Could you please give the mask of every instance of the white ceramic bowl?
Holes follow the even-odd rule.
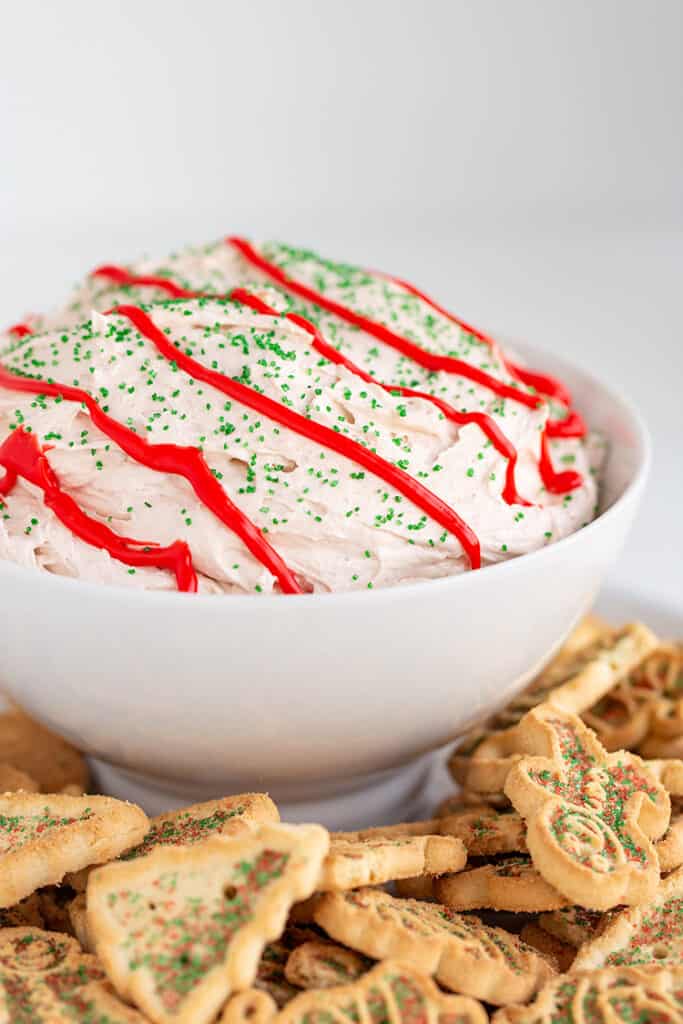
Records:
[[[554,356],[517,346],[532,365],[563,377],[588,423],[606,433],[610,443],[602,513],[589,527],[543,550],[472,574],[379,591],[295,598],[201,597],[104,587],[38,573],[0,561],[3,634],[0,644],[0,680],[11,695],[34,715],[96,757],[107,789],[141,800],[150,810],[248,788],[268,789],[287,804],[291,818],[315,816],[341,826],[394,813],[421,782],[420,756],[441,746],[512,695],[553,652],[591,602],[623,544],[641,497],[649,460],[646,430],[634,408],[589,374]],[[362,809],[349,795],[363,791]]]

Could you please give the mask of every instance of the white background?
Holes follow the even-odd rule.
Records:
[[[449,2],[246,0],[240,3],[123,0],[107,5],[75,0],[52,4],[24,1],[4,8],[0,78],[0,312],[3,322],[61,301],[67,287],[92,266],[238,231],[305,243],[413,278],[466,317],[493,330],[573,354],[637,399],[653,430],[656,460],[646,505],[613,581],[681,608],[683,475],[683,343],[681,298],[683,261],[683,4],[678,0],[456,0]]]

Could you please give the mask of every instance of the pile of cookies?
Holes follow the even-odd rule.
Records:
[[[0,1020],[18,1024],[143,1024],[482,1024],[490,1018],[496,1024],[683,1023],[683,760],[683,658],[680,646],[662,644],[640,623],[613,630],[592,619],[581,624],[558,655],[525,692],[459,745],[450,765],[460,788],[429,820],[351,833],[329,833],[318,825],[286,826],[268,795],[243,793],[148,819],[138,807],[104,796],[86,795],[87,769],[79,753],[14,709],[0,720],[0,859]]]

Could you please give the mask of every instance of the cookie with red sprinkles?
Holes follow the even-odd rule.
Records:
[[[632,905],[652,899],[659,883],[659,864],[654,842],[666,832],[670,817],[670,796],[645,763],[635,755],[624,751],[608,754],[593,733],[577,716],[545,704],[529,712],[518,726],[525,755],[518,760],[506,779],[505,793],[527,823],[527,845],[533,861],[540,874],[571,903],[594,909],[609,909],[621,903]]]
[[[486,1024],[487,1015],[480,1003],[466,996],[446,994],[440,991],[430,978],[424,976],[409,962],[386,960],[353,983],[320,990],[307,991],[294,999],[277,1017],[278,1024],[321,1024],[334,1021],[376,1021],[385,1024],[417,1024],[424,1021],[433,1024]],[[220,1024],[239,1024],[239,1019],[229,1005]],[[265,1020],[256,1013],[257,1021]]]
[[[79,871],[90,865],[104,863],[141,840],[148,829],[148,818],[138,806],[102,796],[73,797],[62,795],[53,796],[18,792],[0,795],[0,907],[10,907],[41,887],[60,883],[68,872]]]
[[[25,927],[0,929],[0,1020],[9,1024],[145,1024],[145,1017],[117,998],[96,958],[83,953],[75,939],[63,934]]]
[[[162,846],[143,857],[108,864],[90,875],[87,892],[87,928],[100,960],[120,996],[135,1003],[155,1024],[210,1024],[231,994],[253,987],[264,947],[282,934],[291,905],[314,892],[329,845],[329,834],[319,826],[264,825],[238,836],[217,836],[186,847]]]
[[[266,793],[246,793],[205,802],[163,814],[151,819],[149,830],[141,843],[127,851],[120,858],[124,860],[132,860],[149,853],[160,846],[189,846],[216,835],[244,832],[257,825],[280,822],[278,808]]]
[[[315,921],[336,941],[375,959],[397,957],[411,963],[416,969],[433,976],[445,988],[499,1005],[527,1000],[554,972],[549,963],[511,934],[500,928],[489,927],[474,917],[461,915],[442,905],[397,898],[379,889],[362,889],[357,891],[324,894],[314,909]]]
[[[675,966],[683,963],[683,869],[679,869],[662,881],[655,897],[652,901],[623,911],[612,918],[609,924],[599,936],[582,947],[578,952],[574,966],[574,970],[591,970],[603,967],[620,966],[649,966],[656,967]]]
[[[641,968],[614,968],[578,974],[574,972],[561,976],[542,989],[533,1003],[524,1007],[508,1007],[495,1012],[490,1024],[683,1024],[683,966],[655,971]]]

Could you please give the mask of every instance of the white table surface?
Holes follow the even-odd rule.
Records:
[[[654,452],[653,469],[644,505],[624,553],[609,580],[611,588],[664,604],[683,619],[683,338],[681,303],[683,284],[683,236],[618,233],[591,235],[583,228],[527,237],[458,235],[453,227],[448,237],[438,241],[417,232],[411,237],[350,240],[335,230],[334,237],[300,237],[328,252],[385,268],[416,281],[468,320],[500,334],[566,353],[589,366],[636,401],[651,428]],[[73,229],[60,238],[55,233],[36,250],[34,232],[24,239],[19,231],[3,253],[0,271],[0,306],[3,322],[12,323],[26,311],[56,304],[72,282],[95,263],[135,256],[139,240],[127,247],[124,227],[112,233],[104,229],[101,243],[85,230]],[[164,245],[151,239],[146,248],[164,253]],[[215,235],[231,227],[218,224]]]

